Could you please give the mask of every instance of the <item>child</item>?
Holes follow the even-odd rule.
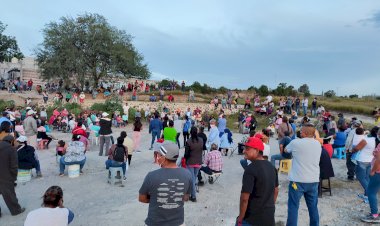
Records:
[[[380,222],[380,218],[378,212],[377,198],[377,194],[380,188],[380,146],[379,144],[373,153],[374,157],[371,164],[371,170],[369,179],[369,183],[367,188],[368,198],[370,206],[371,214],[368,215],[361,219],[362,221],[370,223],[378,223]]]
[[[125,127],[125,124],[121,116],[119,114],[116,118],[117,123],[117,127],[121,127],[121,126]]]
[[[66,148],[66,145],[64,141],[63,140],[59,140],[56,147],[56,156],[63,156]]]

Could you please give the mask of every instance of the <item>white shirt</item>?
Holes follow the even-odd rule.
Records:
[[[124,105],[123,107],[123,111],[125,115],[128,115],[129,107],[130,106]]]
[[[180,133],[182,131],[184,122],[183,121],[183,120],[176,119],[178,120],[174,120],[174,128],[176,129],[177,133]]]
[[[49,208],[44,207],[37,209],[30,212],[28,214],[25,221],[24,226],[67,226],[68,224],[68,220],[69,210],[66,208]]]
[[[376,146],[376,142],[374,137],[369,137],[365,136],[364,139],[367,143],[358,154],[358,156],[356,160],[362,162],[368,163],[372,161],[373,157],[373,151],[375,150]]]
[[[267,144],[264,143],[263,157],[264,156],[265,156],[269,157],[270,155],[270,146],[271,145]]]

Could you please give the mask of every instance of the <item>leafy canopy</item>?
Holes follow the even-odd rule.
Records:
[[[14,56],[18,59],[23,59],[24,57],[19,48],[16,40],[15,37],[9,36],[3,34],[7,26],[0,21],[0,63],[6,61],[10,61]]]
[[[121,76],[129,78],[133,77],[135,78],[146,79],[150,77],[150,72],[147,65],[143,63],[144,58],[136,49],[132,43],[132,36],[128,34],[124,31],[110,25],[104,17],[98,14],[91,14],[87,13],[76,18],[66,17],[62,17],[59,22],[50,22],[43,30],[44,40],[35,51],[37,58],[37,62],[41,70],[41,75],[44,80],[55,79],[63,79],[66,84],[74,83],[83,86],[88,80],[96,87],[101,79],[114,76]]]

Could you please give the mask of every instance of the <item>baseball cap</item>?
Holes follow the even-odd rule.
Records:
[[[178,145],[174,143],[169,141],[165,141],[164,143],[160,144],[161,143],[156,143],[155,150],[155,152],[157,152],[164,156],[165,156],[166,159],[175,161],[176,160],[178,159],[179,155],[179,150]]]
[[[22,136],[22,135],[18,137],[17,140],[19,142],[23,143],[27,141],[28,140],[26,136]]]
[[[359,120],[354,120],[353,122],[353,126],[358,127],[362,125],[362,122]]]
[[[28,110],[27,113],[27,115],[32,115],[36,113],[36,112],[32,110]]]
[[[33,109],[30,107],[26,107],[26,109],[27,111]]]
[[[106,117],[110,115],[106,112],[103,112],[102,115],[102,117]]]
[[[260,151],[263,151],[264,149],[264,145],[263,143],[259,138],[255,137],[250,137],[245,144],[245,146],[246,146],[257,149]]]

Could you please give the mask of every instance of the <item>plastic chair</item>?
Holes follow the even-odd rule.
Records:
[[[46,149],[46,146],[48,142],[49,141],[45,139],[41,139],[39,140],[38,141],[38,147],[37,145],[38,150],[41,150]]]
[[[291,169],[292,165],[292,161],[291,159],[287,159],[285,160],[281,160],[280,163],[279,169],[279,173],[283,172],[284,173],[289,173]]]
[[[345,147],[338,147],[340,148],[335,148],[334,150],[333,157],[335,158],[342,159],[346,159],[346,156]]]
[[[123,184],[123,179],[124,175],[123,172],[122,167],[111,167],[109,168],[108,183],[112,184],[110,185],[116,185],[114,184],[119,183]],[[118,174],[119,171],[119,176]],[[116,178],[119,177],[121,178]]]

